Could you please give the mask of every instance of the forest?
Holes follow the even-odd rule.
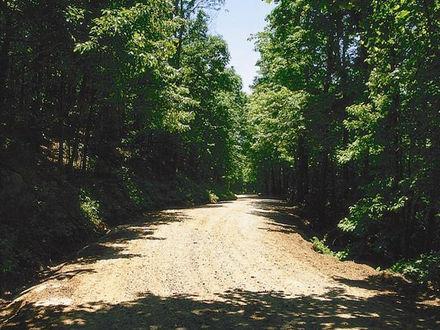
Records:
[[[433,281],[440,283],[440,190],[438,184],[440,177],[440,2],[434,0],[348,1],[279,1],[268,19],[268,27],[257,37],[257,47],[261,54],[261,72],[249,101],[249,135],[251,139],[250,159],[260,191],[287,196],[291,202],[304,207],[314,220],[314,225],[324,240],[314,239],[317,246],[333,245],[339,257],[362,260],[403,272],[423,282]]]
[[[399,272],[419,283],[440,288],[440,4],[439,0],[275,0],[264,31],[252,37],[260,54],[259,72],[249,96],[242,91],[242,80],[231,65],[228,45],[222,37],[209,32],[209,14],[223,7],[224,0],[124,0],[82,1],[0,0],[0,284],[0,291],[57,261],[116,226],[127,222],[146,211],[234,199],[238,193],[255,193],[282,198],[300,209],[315,231],[314,248],[344,260],[354,260]]]

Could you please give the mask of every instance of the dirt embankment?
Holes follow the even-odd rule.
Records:
[[[5,329],[22,326],[34,328],[60,327],[87,328],[186,328],[191,329],[204,327],[219,328],[417,328],[435,328],[440,326],[440,310],[438,301],[426,301],[406,290],[407,283],[398,277],[386,277],[368,266],[339,261],[333,257],[317,254],[308,241],[307,227],[292,209],[278,201],[258,199],[253,197],[242,197],[237,201],[189,209],[173,210],[145,215],[145,222],[119,228],[99,243],[83,250],[76,261],[62,266],[43,282],[25,292],[0,314]]]

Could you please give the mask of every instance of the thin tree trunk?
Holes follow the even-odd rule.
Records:
[[[64,105],[65,107],[64,100],[64,84],[62,81],[60,88],[59,109],[59,121],[60,119],[59,128],[59,140],[58,159],[58,163],[60,167],[63,166],[64,160],[64,141],[65,137],[64,118]]]

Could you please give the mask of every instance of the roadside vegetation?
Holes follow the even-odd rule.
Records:
[[[440,54],[440,7],[438,1],[395,0],[387,1],[365,1],[351,0],[337,1],[283,0],[273,2],[277,5],[268,18],[268,26],[256,38],[257,47],[261,54],[260,73],[248,105],[248,120],[251,140],[250,159],[258,190],[268,194],[286,196],[292,203],[303,206],[312,220],[312,224],[319,237],[327,237],[325,241],[314,240],[316,249],[329,253],[327,246],[349,258],[401,272],[414,279],[425,282],[427,278],[438,284],[438,253],[440,249],[440,190],[437,183],[440,178],[440,67],[438,59]]]
[[[227,44],[221,37],[208,33],[209,13],[222,7],[224,0],[67,1],[13,0],[0,3],[0,291],[23,281],[119,224],[132,222],[145,211],[233,199],[238,192],[252,192],[281,197],[302,208],[318,237],[312,241],[318,251],[391,269],[428,286],[439,287],[440,204],[440,94],[440,4],[434,0],[341,0],[278,0],[267,20],[267,28],[253,38],[261,55],[260,72],[250,96],[243,93],[241,79],[231,67]]]

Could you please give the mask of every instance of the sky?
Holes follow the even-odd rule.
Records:
[[[247,39],[252,35],[262,31],[266,25],[265,18],[270,12],[273,6],[268,4],[262,0],[226,0],[225,7],[218,12],[211,13],[212,19],[210,26],[211,33],[218,34],[222,36],[227,42],[231,56],[231,65],[242,78],[243,82],[243,90],[248,93],[250,92],[250,87],[257,73],[256,63],[259,57],[258,53],[254,49],[254,42]]]

